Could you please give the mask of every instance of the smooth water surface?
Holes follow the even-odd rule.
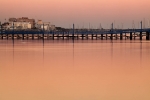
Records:
[[[38,40],[0,40],[0,100],[150,100],[150,41],[146,41],[132,40],[133,41],[123,40],[124,41],[116,40],[111,41],[109,40],[77,40],[73,41],[69,40],[44,40],[46,41]]]

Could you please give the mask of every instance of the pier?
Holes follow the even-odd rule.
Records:
[[[33,39],[33,40],[36,39],[82,39],[80,40],[88,39],[105,40],[120,40],[127,39],[132,40],[137,39],[141,40],[143,39],[150,40],[150,28],[144,29],[113,29],[113,23],[112,25],[112,29],[75,29],[73,23],[73,28],[71,29],[58,30],[50,31],[36,29],[24,30],[5,30],[1,28],[0,29],[0,39]]]

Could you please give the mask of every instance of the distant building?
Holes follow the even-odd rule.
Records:
[[[43,24],[42,20],[38,20],[37,23],[38,24],[40,25]]]
[[[14,25],[14,29],[31,29],[32,27],[31,23],[29,22],[15,22],[13,23]],[[12,24],[11,26],[13,26]]]
[[[43,20],[38,20],[36,26],[36,28],[41,29],[42,29],[43,22],[41,21]]]
[[[50,30],[56,30],[56,29],[55,25],[51,25]]]
[[[9,18],[9,22],[16,22],[18,20],[15,18]]]
[[[5,30],[10,29],[10,24],[7,22],[6,22],[2,24],[2,29],[7,29]]]
[[[14,27],[18,28],[17,27],[24,29],[28,29],[35,28],[35,20],[34,19],[30,19],[27,17],[23,17],[21,18],[9,18],[9,22],[11,26],[12,27],[13,27],[13,23],[14,23]]]
[[[40,29],[44,30],[42,29],[50,31],[48,30],[54,30],[55,29],[55,25],[50,25],[50,22],[42,22],[42,20],[38,20],[37,23],[36,27],[39,29]]]

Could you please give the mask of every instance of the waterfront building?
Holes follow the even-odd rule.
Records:
[[[43,29],[47,31],[51,30],[55,30],[55,25],[51,25],[50,22],[43,22],[42,20],[38,20],[36,26],[36,28],[40,29],[44,30]]]
[[[15,29],[31,29],[32,28],[32,24],[29,22],[16,22],[12,23],[14,24],[14,28]],[[11,26],[12,26],[13,26],[12,24]],[[11,27],[12,29],[13,27]]]
[[[55,25],[51,25],[50,30],[56,30],[56,29]]]
[[[35,28],[35,19],[30,19],[27,17],[23,17],[21,18],[9,18],[9,22],[12,28],[13,26],[13,22],[14,24],[14,25],[16,28],[19,27],[22,29],[29,29],[33,28],[31,29]]]
[[[2,29],[6,29],[4,30],[10,29],[10,24],[7,22],[6,22],[2,24]]]

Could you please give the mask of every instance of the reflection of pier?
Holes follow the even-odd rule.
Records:
[[[107,39],[105,40],[110,39],[110,40],[117,39],[123,40],[124,39],[128,39],[132,40],[133,39],[137,39],[142,40],[145,36],[146,40],[150,40],[150,29],[118,29],[101,29],[74,29],[74,25],[73,24],[73,29],[66,29],[54,31],[36,30],[4,30],[1,29],[0,32],[0,39],[102,39],[100,40]]]

